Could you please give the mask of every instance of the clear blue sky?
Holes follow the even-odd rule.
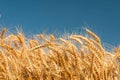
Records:
[[[30,33],[34,34],[44,32],[52,33],[53,32],[63,33],[64,31],[69,32],[73,31],[71,30],[75,30],[79,31],[78,29],[82,30],[81,29],[81,27],[86,24],[88,25],[90,29],[91,29],[99,35],[103,42],[114,45],[116,46],[116,45],[120,44],[120,0],[0,0],[0,27],[5,26],[10,30],[20,25],[25,33]]]

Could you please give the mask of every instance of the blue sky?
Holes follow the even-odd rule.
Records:
[[[111,44],[114,46],[118,46],[116,45],[120,44],[120,35],[119,37],[120,31],[120,1],[118,0],[0,0],[0,26],[6,26],[8,29],[9,30],[15,29],[15,27],[20,26],[25,34],[29,34],[29,33],[33,34],[45,32],[50,33],[58,32],[59,33],[70,32],[74,31],[78,32],[81,31],[81,30],[84,25],[88,25],[87,27],[94,31],[97,35],[99,35],[103,42],[106,43]]]

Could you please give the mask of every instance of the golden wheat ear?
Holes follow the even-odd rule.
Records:
[[[115,57],[116,60],[117,58],[120,63],[120,44],[118,47],[114,49]]]
[[[1,39],[3,39],[6,31],[6,28],[3,28],[1,32],[1,36],[0,34]]]
[[[88,34],[94,38],[94,40],[98,42],[99,43],[101,43],[101,41],[99,37],[93,32],[90,30],[86,28],[87,29],[85,29]]]

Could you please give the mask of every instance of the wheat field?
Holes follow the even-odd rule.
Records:
[[[7,31],[5,27],[1,30],[0,39],[0,80],[120,80],[120,47],[114,48],[114,52],[107,51],[102,44],[102,43],[99,37],[90,30],[89,29],[85,29],[86,33],[82,35],[82,34],[79,35],[73,34],[66,36],[68,38],[60,37],[58,38],[51,34],[51,35],[40,34],[36,35],[32,38],[29,38],[29,39],[19,32],[16,34],[7,34],[6,36]]]

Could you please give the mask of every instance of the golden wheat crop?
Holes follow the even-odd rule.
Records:
[[[61,37],[57,38],[53,35],[47,35],[47,37],[43,34],[39,34],[30,39],[26,38],[23,34],[19,32],[16,35],[12,34],[6,35],[7,31],[4,27],[1,31],[0,38],[0,80],[120,80],[120,46],[114,49],[114,52],[110,52],[105,49],[102,45],[100,38],[91,31],[88,29],[86,29],[86,34],[90,35],[89,36],[77,35],[73,35],[67,36],[67,39]]]

